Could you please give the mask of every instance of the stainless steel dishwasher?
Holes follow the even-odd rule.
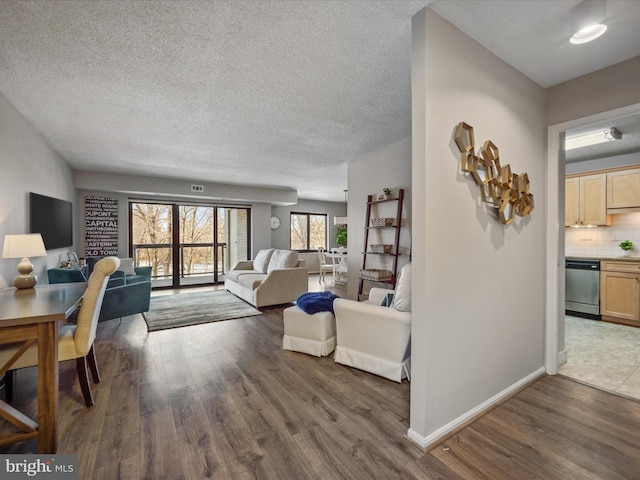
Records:
[[[566,269],[565,274],[566,283],[565,288],[565,307],[566,313],[601,320],[600,311],[600,261],[592,259],[565,259],[565,266]]]

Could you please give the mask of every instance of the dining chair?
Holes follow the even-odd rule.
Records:
[[[333,274],[334,268],[333,261],[333,257],[330,264],[327,260],[327,253],[325,248],[320,247],[318,250],[319,263],[320,267],[320,272],[319,283],[325,282],[325,273],[329,272]]]
[[[117,257],[105,257],[97,263],[88,281],[86,290],[83,296],[75,324],[66,324],[59,329],[58,336],[58,361],[76,360],[77,374],[86,406],[94,406],[94,401],[89,383],[87,365],[90,369],[94,383],[100,383],[100,377],[95,354],[94,343],[101,307],[109,277],[119,266],[120,262]],[[38,365],[37,343],[33,342],[29,345],[9,344],[0,348],[0,365],[5,365],[12,370],[7,371],[5,377],[6,399],[7,403],[12,402],[15,370]],[[26,351],[20,356],[16,355],[22,350]]]
[[[347,256],[346,252],[342,251],[337,251],[340,249],[335,249],[331,255],[333,262],[333,280],[334,284],[346,284],[347,280],[348,267],[347,264]]]

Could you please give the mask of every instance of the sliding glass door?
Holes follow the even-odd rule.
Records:
[[[136,265],[152,265],[154,287],[170,287],[177,288],[187,286],[219,283],[223,281],[225,272],[239,261],[248,259],[250,234],[249,227],[249,208],[244,208],[187,204],[165,204],[130,202],[130,249]]]
[[[131,246],[129,250],[136,266],[152,266],[152,277],[154,285],[168,286],[172,283],[164,283],[173,276],[174,265],[173,260],[173,209],[171,205],[144,203],[130,203],[129,215]]]

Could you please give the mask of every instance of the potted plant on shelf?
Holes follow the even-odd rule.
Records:
[[[634,248],[634,243],[629,240],[623,240],[619,245],[620,247],[623,251],[623,256],[629,256]]]
[[[378,195],[378,200],[386,200],[391,198],[392,196],[392,188],[390,187],[385,187],[382,189],[383,193],[382,195]]]

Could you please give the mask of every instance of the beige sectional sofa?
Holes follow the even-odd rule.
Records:
[[[232,269],[225,273],[225,289],[256,307],[268,306],[294,302],[302,294],[308,292],[308,272],[305,261],[298,258],[298,252],[288,250],[272,249],[260,250],[253,261],[241,261]]]

